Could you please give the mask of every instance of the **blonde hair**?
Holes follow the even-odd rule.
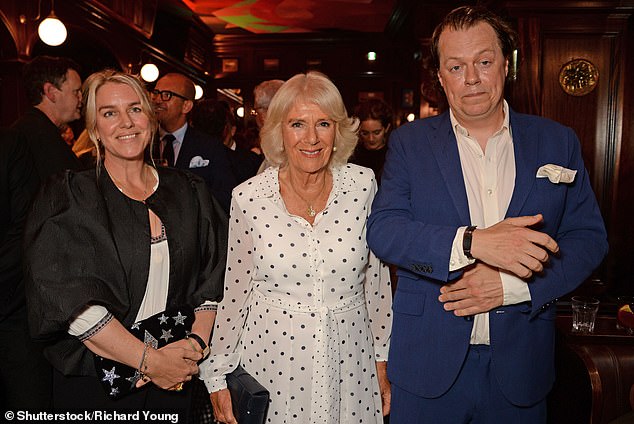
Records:
[[[335,134],[334,147],[330,162],[330,166],[345,164],[353,152],[357,142],[356,132],[359,124],[358,119],[349,117],[339,90],[326,75],[318,72],[309,72],[305,74],[297,74],[282,85],[271,101],[265,122],[261,132],[261,148],[269,164],[277,166],[284,165],[288,159],[283,147],[282,125],[292,107],[299,102],[303,102],[316,105],[335,122]]]
[[[86,80],[83,85],[83,105],[85,116],[85,126],[89,136],[96,149],[96,156],[97,170],[99,170],[103,154],[103,147],[97,133],[97,112],[96,99],[97,91],[104,85],[108,83],[122,84],[131,87],[138,96],[140,101],[142,111],[148,117],[150,124],[150,134],[149,147],[151,152],[154,136],[158,128],[158,122],[154,112],[147,92],[141,80],[136,76],[109,69],[107,69],[92,74]]]

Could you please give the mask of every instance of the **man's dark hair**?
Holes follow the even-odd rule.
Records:
[[[42,100],[44,84],[48,82],[52,84],[59,89],[66,79],[66,75],[69,69],[74,70],[79,73],[80,69],[79,65],[72,60],[64,57],[41,56],[37,56],[25,65],[23,69],[23,80],[29,102],[33,105],[39,104]]]
[[[485,8],[480,6],[462,6],[451,11],[435,29],[431,39],[431,54],[435,68],[439,70],[440,62],[438,44],[441,33],[446,29],[455,30],[459,30],[468,29],[480,23],[486,23],[490,25],[496,33],[503,54],[506,59],[510,59],[513,51],[517,48],[518,36],[516,32],[508,23],[492,12]]]

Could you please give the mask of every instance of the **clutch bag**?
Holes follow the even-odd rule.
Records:
[[[230,392],[234,416],[240,424],[262,424],[265,422],[266,414],[269,402],[269,392],[258,381],[239,365],[234,371],[226,376],[227,386]]]
[[[133,324],[128,330],[135,337],[154,349],[158,349],[168,344],[184,338],[190,333],[195,318],[193,309],[190,305],[175,308],[171,308]],[[97,375],[108,397],[112,399],[117,399],[136,390],[136,383],[142,376],[139,370],[113,360],[105,358],[95,354],[94,359]]]

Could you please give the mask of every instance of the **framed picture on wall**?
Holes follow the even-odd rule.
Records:
[[[384,94],[383,92],[373,91],[362,91],[358,93],[358,101],[361,102],[366,101],[372,99],[379,99],[383,100],[384,98]]]
[[[238,72],[239,68],[239,63],[237,58],[228,58],[226,59],[222,59],[222,72],[225,73],[231,73]]]
[[[402,92],[401,107],[404,108],[412,108],[414,105],[414,90],[412,89],[403,89]]]
[[[279,70],[279,66],[280,62],[278,58],[266,58],[264,59],[263,60],[263,69],[267,71],[274,71]]]

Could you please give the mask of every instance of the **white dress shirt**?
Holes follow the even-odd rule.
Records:
[[[512,134],[509,122],[509,113],[508,104],[504,101],[504,120],[501,128],[488,139],[484,153],[477,140],[470,136],[465,128],[460,125],[450,110],[450,118],[457,141],[458,148],[469,207],[471,223],[481,229],[487,228],[496,224],[504,219],[513,193],[515,182],[515,161]],[[504,271],[500,271],[504,295],[503,305],[520,303],[531,299],[527,283],[521,279]],[[450,272],[462,268],[475,262],[464,255],[462,244],[463,235],[466,227],[460,227],[457,232],[453,242],[450,263]],[[490,344],[489,319],[488,313],[475,315],[470,344]]]

